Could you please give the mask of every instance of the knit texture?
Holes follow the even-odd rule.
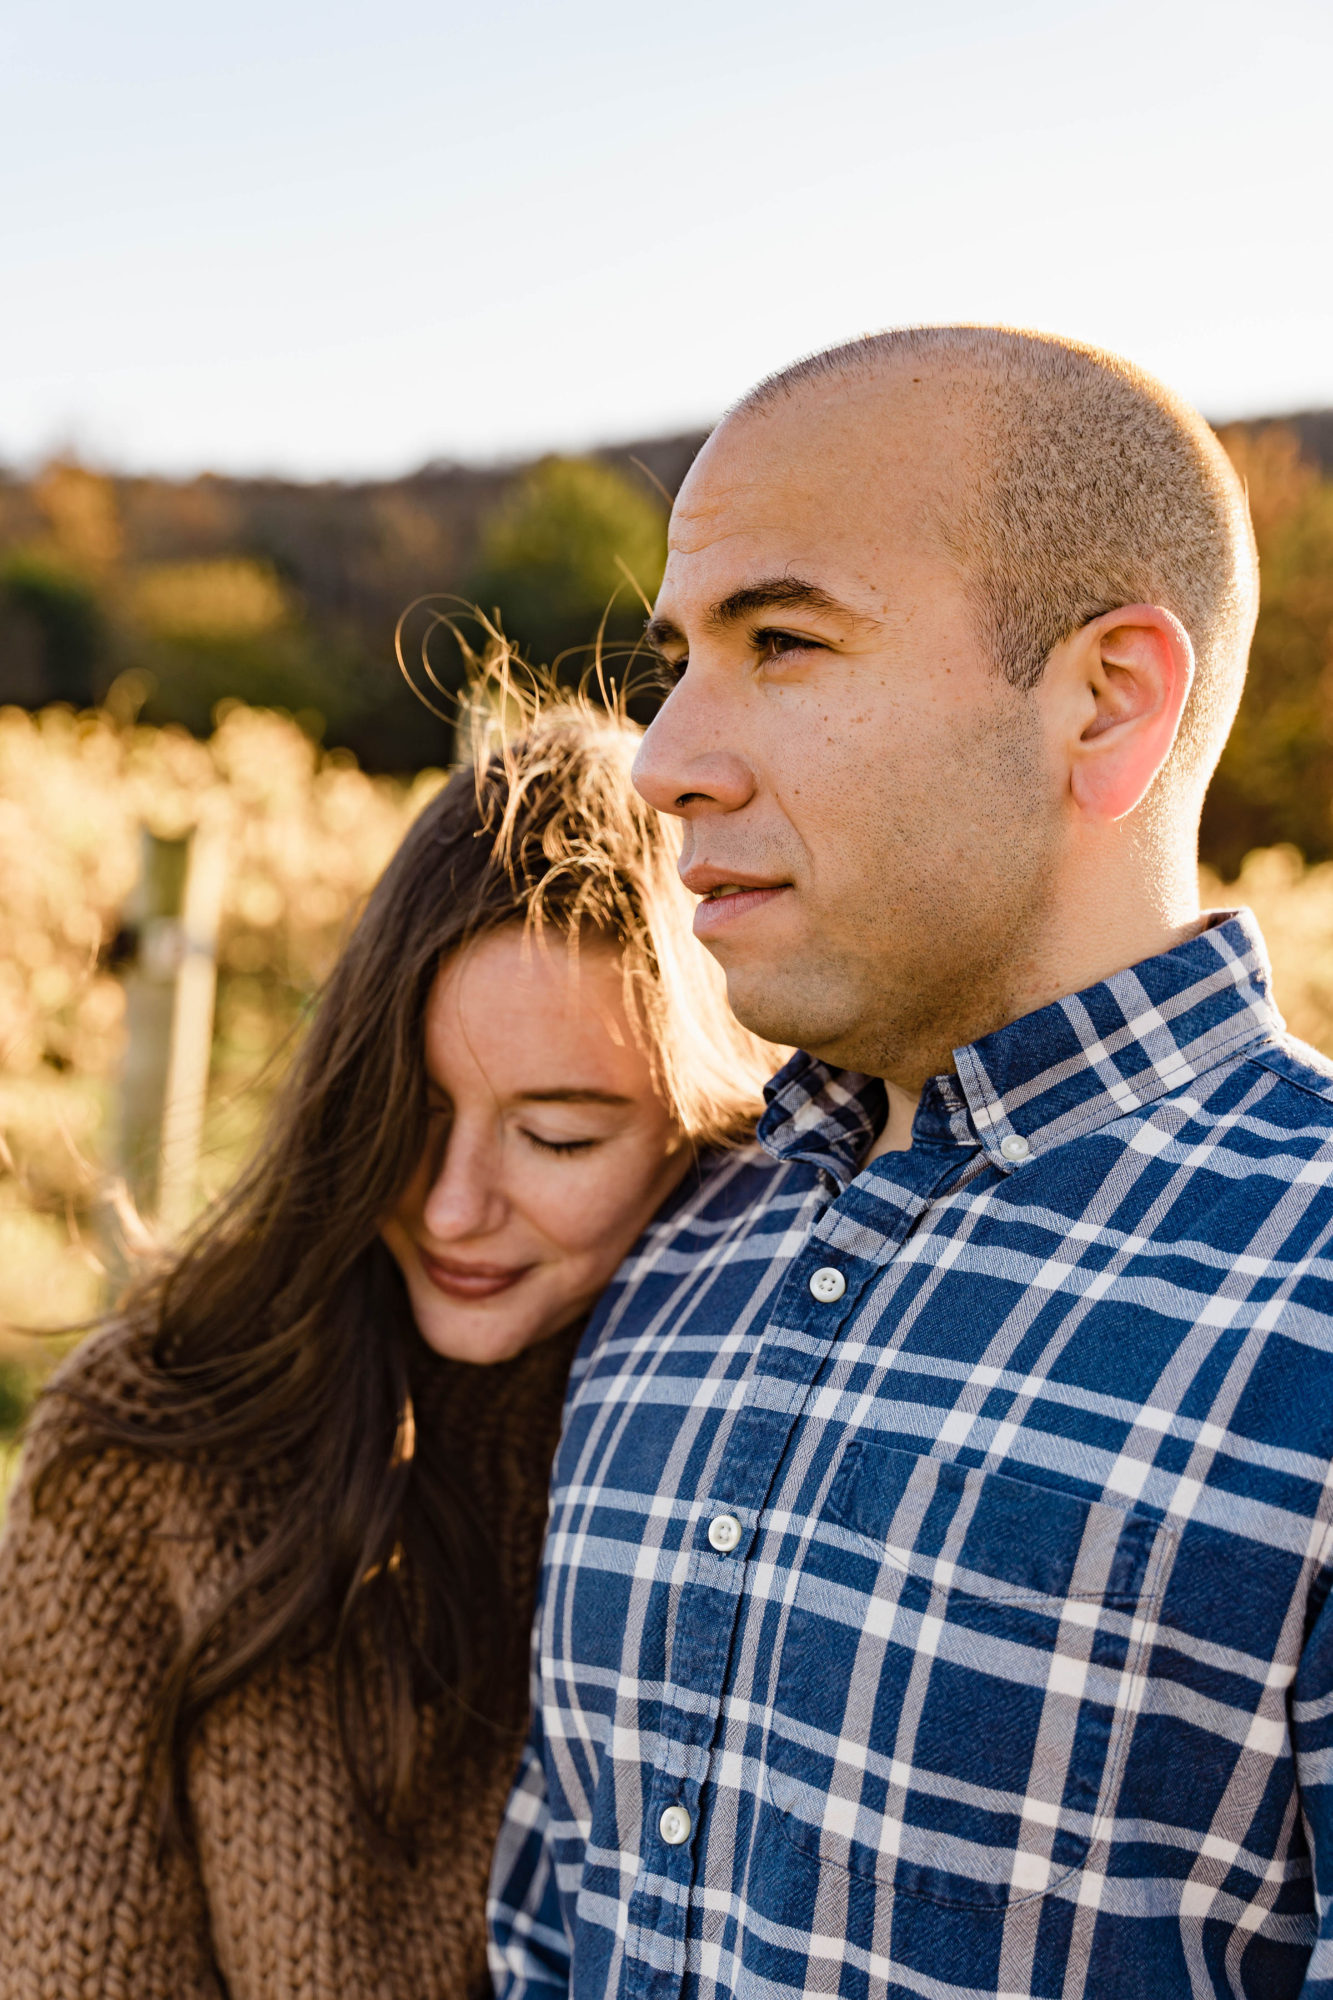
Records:
[[[160,1851],[156,1806],[142,1786],[150,1707],[185,1618],[245,1536],[210,1482],[194,1471],[110,1452],[89,1461],[38,1511],[32,1485],[50,1454],[51,1421],[36,1424],[13,1498],[0,1563],[0,2000],[419,2000],[455,2000],[486,1991],[484,1901],[491,1852],[518,1751],[526,1700],[526,1640],[564,1381],[575,1335],[565,1335],[499,1367],[454,1370],[446,1404],[431,1420],[444,1423],[493,1535],[494,1554],[515,1616],[498,1710],[520,1724],[513,1732],[477,1720],[447,1752],[428,1727],[415,1865],[364,1836],[340,1747],[331,1654],[274,1662],[210,1709],[191,1746],[188,1785],[196,1852]],[[72,1369],[105,1365],[94,1349]]]

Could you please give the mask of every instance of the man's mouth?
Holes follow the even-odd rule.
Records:
[[[725,881],[709,885],[703,892],[695,913],[693,929],[696,936],[705,942],[790,891],[792,884],[785,882],[750,884]]]

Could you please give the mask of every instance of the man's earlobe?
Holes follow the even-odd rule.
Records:
[[[1124,818],[1140,804],[1171,756],[1194,675],[1192,642],[1178,618],[1164,607],[1141,604],[1117,608],[1091,621],[1059,650],[1067,655],[1062,665],[1074,698],[1070,701],[1069,786],[1073,802],[1087,819],[1109,822]]]

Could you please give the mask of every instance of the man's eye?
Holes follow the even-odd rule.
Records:
[[[668,692],[678,684],[685,674],[688,664],[688,658],[670,659],[660,653],[654,656],[654,677],[660,687]]]
[[[767,662],[806,651],[823,650],[820,642],[806,635],[778,631],[764,630],[755,634],[755,647],[762,660]]]

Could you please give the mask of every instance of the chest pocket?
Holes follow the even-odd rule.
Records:
[[[1113,1795],[1133,1709],[1132,1687],[1173,1535],[1144,1514],[866,1442],[849,1445],[802,1567],[781,1639],[769,1749],[769,1791],[786,1837],[824,1863],[891,1883],[896,1890],[956,1906],[994,1909],[1044,1892],[1083,1864],[1098,1817]]]

